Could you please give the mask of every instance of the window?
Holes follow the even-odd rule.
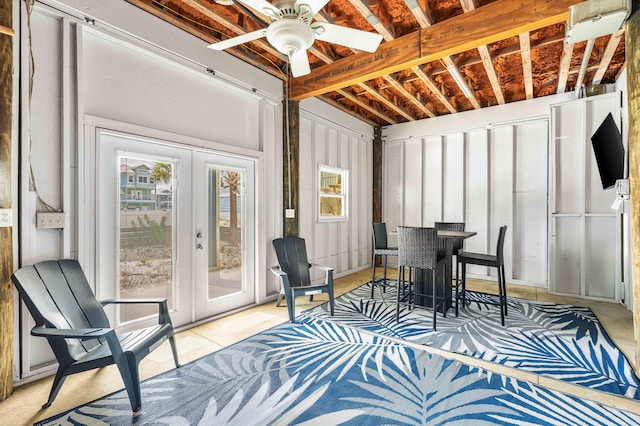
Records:
[[[134,182],[134,176],[132,175],[128,175],[127,178],[128,179],[128,183],[129,183],[133,184]]]
[[[347,183],[348,171],[321,165],[319,168],[319,209],[319,221],[343,220],[347,218]]]
[[[146,176],[138,176],[138,183],[141,184],[147,184],[148,180],[148,177]]]

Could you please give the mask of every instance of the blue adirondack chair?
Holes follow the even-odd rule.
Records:
[[[279,265],[272,267],[271,271],[281,278],[281,291],[275,306],[280,306],[283,295],[286,300],[290,321],[295,323],[295,298],[302,295],[308,295],[312,302],[314,294],[328,293],[330,309],[332,317],[334,313],[333,268],[309,262],[307,256],[304,238],[292,237],[274,239],[272,242]],[[325,283],[311,284],[310,267],[316,267],[325,271]]]
[[[120,372],[134,412],[141,410],[141,398],[138,365],[141,360],[168,338],[170,342],[176,368],[179,364],[173,329],[165,299],[118,299],[98,301],[91,289],[78,260],[45,261],[21,268],[12,275],[12,280],[37,325],[30,331],[32,335],[46,338],[59,364],[48,400],[43,409],[51,406],[67,375],[115,364]],[[158,325],[118,335],[110,325],[102,306],[114,303],[157,303],[159,310],[159,321]]]

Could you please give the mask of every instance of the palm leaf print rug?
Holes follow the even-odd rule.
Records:
[[[294,324],[287,323],[261,333],[190,363],[142,382],[142,411],[132,415],[127,396],[123,390],[44,421],[43,425],[71,424],[76,425],[108,424],[113,425],[149,424],[158,425],[333,425],[426,424],[430,425],[461,424],[519,424],[523,425],[572,424],[630,425],[640,423],[640,415],[631,413],[473,367],[388,338],[337,323],[302,314]]]
[[[326,303],[304,313],[308,315],[354,327],[381,335],[389,336],[462,354],[511,367],[635,399],[640,399],[640,384],[625,356],[613,343],[590,308],[533,301],[509,297],[505,328],[501,324],[499,307],[492,304],[498,301],[497,296],[467,291],[467,307],[459,309],[459,316],[455,318],[455,310],[450,308],[445,319],[438,313],[437,322],[437,332],[432,330],[432,310],[420,308],[410,309],[401,305],[400,321],[396,323],[396,291],[392,284],[396,281],[390,279],[386,292],[380,292],[380,286],[376,285],[373,300],[369,282],[335,299],[335,316],[330,317]]]

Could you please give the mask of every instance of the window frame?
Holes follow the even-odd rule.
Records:
[[[330,166],[322,164],[318,164],[317,179],[317,203],[316,210],[318,223],[347,221],[349,218],[348,192],[349,176],[349,170]],[[330,173],[340,175],[341,193],[332,193],[322,192],[322,173]],[[323,198],[328,198],[339,199],[341,203],[341,214],[337,215],[330,215],[322,214],[321,208]]]

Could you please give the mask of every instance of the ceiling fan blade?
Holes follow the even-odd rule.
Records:
[[[242,44],[248,42],[253,41],[266,36],[267,29],[263,29],[248,33],[234,37],[206,46],[214,50],[222,50]]]
[[[265,0],[239,0],[240,2],[261,13],[265,14],[269,16],[278,16],[279,12],[279,9],[270,3]]]
[[[375,52],[382,40],[382,35],[342,26],[322,22],[315,22],[310,26],[316,33],[316,39],[368,52]]]
[[[323,8],[329,1],[330,0],[296,0],[295,5],[295,6],[299,7],[302,5],[307,5],[309,8],[311,12],[311,16],[313,16]]]
[[[310,72],[310,67],[306,50],[301,50],[289,56],[289,61],[291,72],[293,77],[297,77],[311,73]]]

